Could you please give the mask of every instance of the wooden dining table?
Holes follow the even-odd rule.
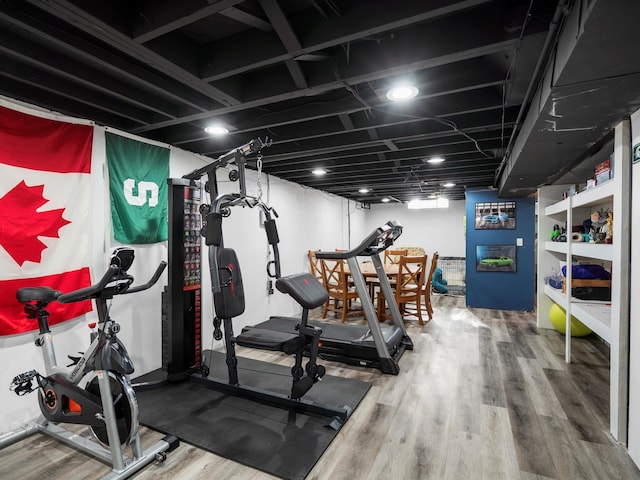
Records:
[[[374,300],[375,292],[375,287],[379,285],[378,277],[373,262],[361,262],[358,265],[368,287],[368,292],[372,301]],[[393,286],[395,282],[391,281],[397,276],[399,268],[399,264],[383,263],[382,265],[385,273]],[[345,263],[345,275],[349,276],[351,273],[347,263]]]
[[[369,277],[377,277],[377,273],[374,266],[373,262],[362,262],[364,263],[359,263],[359,267],[363,276],[366,278]],[[383,268],[388,277],[392,277],[398,274],[399,264],[383,263]],[[350,270],[346,264],[345,273],[350,274]]]

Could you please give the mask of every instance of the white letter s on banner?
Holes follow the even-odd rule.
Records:
[[[141,206],[147,203],[147,192],[150,194],[149,199],[149,206],[154,207],[158,205],[159,187],[153,182],[140,181],[138,184],[138,194],[134,195],[133,191],[135,186],[135,179],[128,179],[124,181],[124,187],[123,189],[126,200],[130,205]]]

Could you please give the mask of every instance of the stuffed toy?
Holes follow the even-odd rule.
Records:
[[[448,293],[447,280],[442,277],[442,270],[439,268],[435,268],[432,279],[432,287],[435,292],[445,294],[443,293]]]

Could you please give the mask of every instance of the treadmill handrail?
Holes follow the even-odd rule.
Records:
[[[395,240],[402,234],[403,226],[398,222],[394,220],[390,220],[382,226],[377,228],[369,235],[356,247],[350,250],[336,252],[326,251],[318,251],[314,253],[317,259],[346,259],[361,256],[371,256],[379,253],[385,250],[394,244]]]

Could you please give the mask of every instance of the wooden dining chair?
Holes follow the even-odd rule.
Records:
[[[312,250],[308,250],[308,255],[307,253],[310,268],[310,272],[313,276],[317,278],[320,283],[327,289],[324,278],[322,270],[321,261],[317,259],[315,255],[317,251]],[[325,303],[325,308],[330,300],[328,299]]]
[[[341,321],[343,324],[348,316],[364,314],[362,309],[350,309],[351,301],[357,299],[359,296],[357,291],[349,285],[349,275],[346,270],[346,262],[343,260],[334,260],[322,259],[320,262],[323,274],[323,282],[329,295],[329,300],[325,305],[323,318],[327,317],[328,312],[339,312],[341,315]]]
[[[321,265],[319,259],[317,259],[315,255],[316,251],[312,250],[308,250],[308,257],[310,268],[310,273],[318,279],[323,284],[323,277]]]
[[[402,316],[406,314],[412,315],[417,317],[420,325],[424,325],[421,305],[424,287],[426,269],[427,256],[401,256],[398,271],[395,277],[394,297]],[[386,308],[386,300],[382,291],[379,291],[377,298],[377,313],[379,322],[391,317]]]
[[[408,249],[386,249],[384,251],[383,264],[385,265],[398,264],[402,256],[408,256]],[[369,278],[368,281],[368,286],[371,298],[373,299],[376,291],[380,285],[378,278]],[[390,278],[389,281],[392,286],[395,286],[395,278]]]
[[[408,249],[385,249],[384,252],[384,260],[383,260],[385,264],[398,264],[400,261],[400,257],[408,255]]]
[[[425,285],[424,290],[424,294],[425,308],[426,308],[429,320],[431,320],[433,316],[433,310],[431,300],[432,279],[434,272],[437,267],[437,261],[439,256],[438,252],[435,252],[432,257],[430,269],[426,277]]]

